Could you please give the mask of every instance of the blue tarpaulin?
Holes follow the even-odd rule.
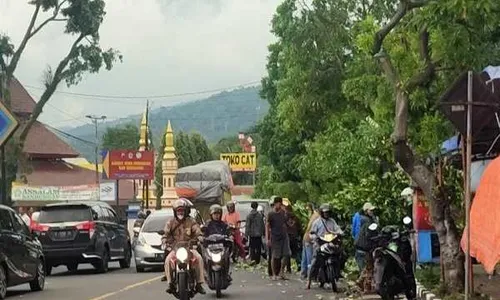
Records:
[[[441,154],[446,154],[451,152],[458,151],[460,148],[460,143],[459,145],[460,140],[459,139],[459,135],[456,135],[443,142],[441,148]]]

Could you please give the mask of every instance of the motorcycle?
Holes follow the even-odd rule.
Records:
[[[176,248],[173,249],[162,244],[163,251],[166,258],[170,252],[175,250],[175,254],[170,261],[172,273],[171,277],[176,289],[172,294],[179,300],[188,300],[194,297],[197,293],[196,286],[196,274],[194,266],[196,262],[195,258],[191,252],[191,248],[195,249],[196,246],[190,247],[189,243],[177,243]],[[164,231],[162,230],[157,233],[164,236]]]
[[[231,283],[229,280],[230,255],[233,241],[228,235],[213,234],[206,237],[203,241],[203,245],[205,250],[203,255],[205,262],[205,271],[206,280],[210,289],[216,291],[216,297],[221,298],[223,290],[227,289]],[[202,228],[203,232],[204,228]]]
[[[331,233],[327,233],[322,236],[316,236],[316,241],[318,245],[316,255],[316,259],[318,259],[322,262],[324,262],[320,268],[319,267],[318,279],[321,289],[325,283],[330,283],[333,292],[338,293],[337,281],[339,280],[341,270],[339,269],[342,250],[341,244],[341,240],[340,236]],[[315,236],[315,232],[311,232],[311,235]]]
[[[399,294],[404,293],[409,300],[416,299],[416,283],[413,269],[412,256],[412,248],[409,235],[411,231],[409,229],[412,221],[410,217],[405,217],[402,222],[407,228],[401,229],[396,226],[386,226],[379,231],[376,223],[371,224],[368,228],[374,235],[371,239],[375,245],[372,255],[374,260],[374,278],[376,291],[383,300],[393,300]]]

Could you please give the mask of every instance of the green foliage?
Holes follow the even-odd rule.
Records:
[[[199,133],[195,132],[188,134],[181,132],[176,133],[174,143],[178,159],[178,165],[180,168],[183,167],[197,164],[203,162],[213,160],[213,154],[209,148],[205,140]]]
[[[139,130],[137,126],[133,124],[124,124],[126,125],[111,127],[107,127],[104,134],[102,138],[102,148],[107,150],[128,149],[138,149],[140,136]]]

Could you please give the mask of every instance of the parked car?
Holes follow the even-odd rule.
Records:
[[[41,245],[36,236],[32,235],[27,225],[14,210],[6,206],[0,205],[0,299],[5,299],[8,287],[29,283],[30,287],[32,291],[40,291],[44,289],[45,283],[45,267],[44,256]]]
[[[131,261],[131,243],[126,224],[127,220],[120,220],[114,210],[105,202],[86,202],[80,202],[51,204],[42,208],[37,222],[32,226],[33,232],[37,234],[43,248],[44,256],[46,260],[46,273],[50,276],[52,268],[65,264],[69,271],[76,271],[79,264],[91,263],[98,272],[103,273],[108,272],[108,265],[110,261],[118,261],[121,268],[129,268]]]
[[[147,268],[163,268],[164,264],[164,252],[161,248],[161,235],[158,234],[158,231],[163,230],[167,221],[171,218],[173,218],[173,213],[172,209],[164,209],[155,211],[147,218],[141,228],[134,228],[135,233],[139,236],[134,244],[134,255],[137,272],[142,272]],[[195,209],[191,209],[190,216],[196,220],[200,226],[204,224],[204,221],[199,211]]]

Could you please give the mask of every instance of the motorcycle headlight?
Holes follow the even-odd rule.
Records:
[[[220,262],[222,258],[222,254],[220,253],[214,253],[216,254],[211,254],[212,260],[214,263],[218,263]]]
[[[176,252],[176,257],[179,261],[183,262],[187,260],[188,256],[188,253],[186,249],[184,248],[179,248]]]

